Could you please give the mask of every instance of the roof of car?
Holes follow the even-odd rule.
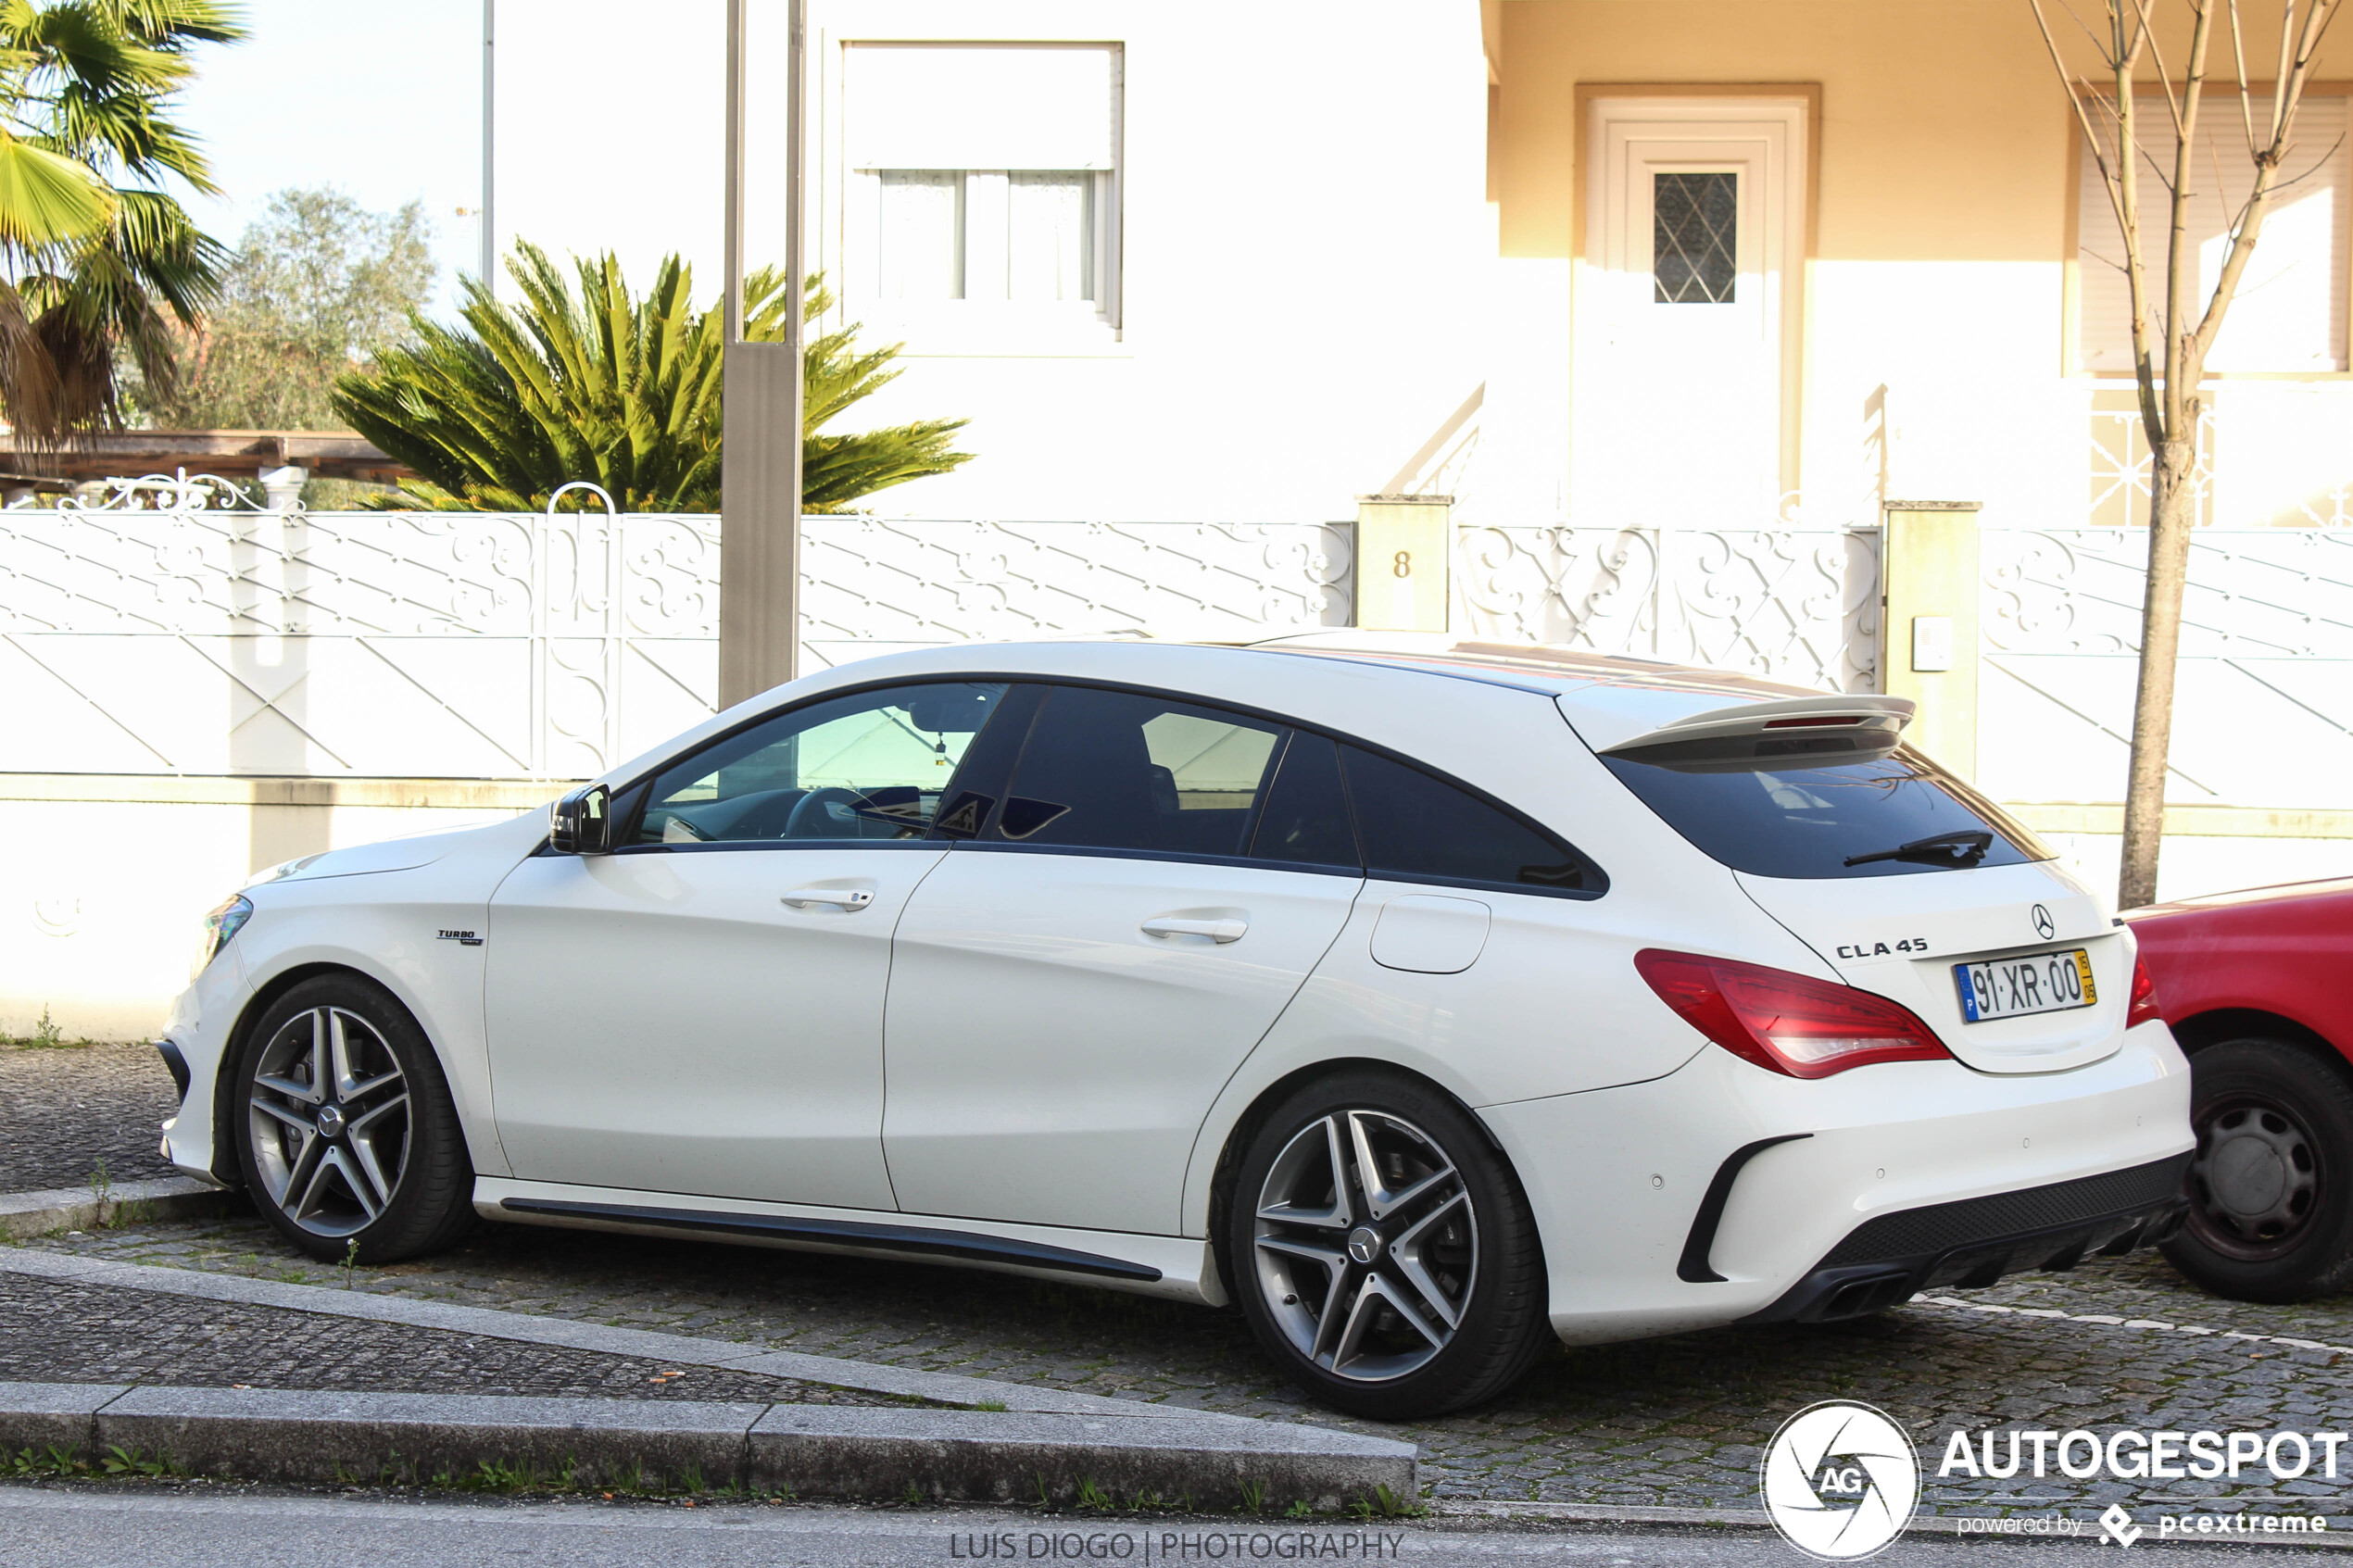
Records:
[[[1244,645],[1252,649],[1368,663],[1525,690],[1554,698],[1589,746],[1601,749],[1675,720],[1745,703],[1815,695],[1815,689],[1743,674],[1630,656],[1591,653],[1555,646],[1464,639],[1447,633],[1368,632],[1350,630],[1292,635]]]

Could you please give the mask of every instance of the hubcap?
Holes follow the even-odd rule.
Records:
[[[2265,1096],[2236,1096],[2207,1108],[2198,1122],[2198,1152],[2192,1167],[2190,1228],[2198,1240],[2223,1255],[2250,1262],[2276,1257],[2300,1242],[2319,1202],[2322,1173],[2314,1145],[2300,1119],[2288,1107]]]
[[[261,1053],[249,1100],[249,1132],[258,1174],[269,1200],[307,1232],[327,1237],[349,1236],[371,1224],[389,1203],[405,1171],[410,1142],[409,1096],[395,1057],[379,1033],[363,1017],[328,1006],[302,1013],[281,1027]]]
[[[1255,1273],[1267,1310],[1297,1350],[1321,1369],[1353,1381],[1379,1382],[1404,1376],[1429,1361],[1452,1341],[1469,1303],[1478,1258],[1476,1215],[1463,1179],[1438,1142],[1410,1122],[1382,1112],[1360,1110],[1337,1112],[1311,1123],[1292,1136],[1271,1167],[1256,1203]]]

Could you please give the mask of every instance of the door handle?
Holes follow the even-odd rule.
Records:
[[[1156,918],[1143,922],[1140,930],[1147,935],[1160,936],[1187,935],[1205,935],[1220,946],[1238,940],[1246,934],[1248,927],[1245,922],[1238,920],[1207,921],[1172,918]]]
[[[875,896],[871,889],[803,888],[783,895],[780,901],[799,908],[819,904],[835,906],[848,912],[862,910],[873,903]]]

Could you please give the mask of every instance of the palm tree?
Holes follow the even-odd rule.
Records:
[[[592,479],[630,511],[712,511],[719,508],[724,312],[693,307],[690,270],[674,255],[666,258],[643,300],[633,295],[613,256],[575,262],[579,294],[539,248],[522,243],[507,267],[522,296],[519,307],[500,304],[479,280],[464,280],[460,328],[410,316],[414,345],[382,352],[372,369],[340,376],[331,403],[342,420],[422,476],[367,502],[376,509],[538,510],[564,483]],[[964,420],[925,420],[853,434],[816,434],[822,426],[899,373],[887,368],[899,345],[857,352],[851,326],[810,340],[805,346],[804,509],[830,511],[890,484],[949,470],[970,458],[950,445]],[[746,335],[753,341],[780,341],[785,332],[783,277],[765,269],[746,280]],[[814,319],[832,305],[820,279],[810,281],[805,315]]]
[[[195,142],[168,116],[171,96],[195,74],[187,53],[195,44],[233,42],[246,36],[236,10],[219,0],[0,0],[0,401],[18,431],[40,442],[120,422],[119,350],[154,387],[172,381],[174,335],[165,315],[192,329],[218,285],[227,250],[200,231],[165,183],[172,178],[208,195],[218,192]]]

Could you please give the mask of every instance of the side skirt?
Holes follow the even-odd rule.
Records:
[[[1196,1239],[1000,1224],[950,1218],[767,1205],[754,1207],[710,1198],[581,1187],[478,1177],[473,1207],[490,1220],[955,1265],[1078,1283],[1200,1303],[1213,1299],[1204,1288],[1206,1244]]]

